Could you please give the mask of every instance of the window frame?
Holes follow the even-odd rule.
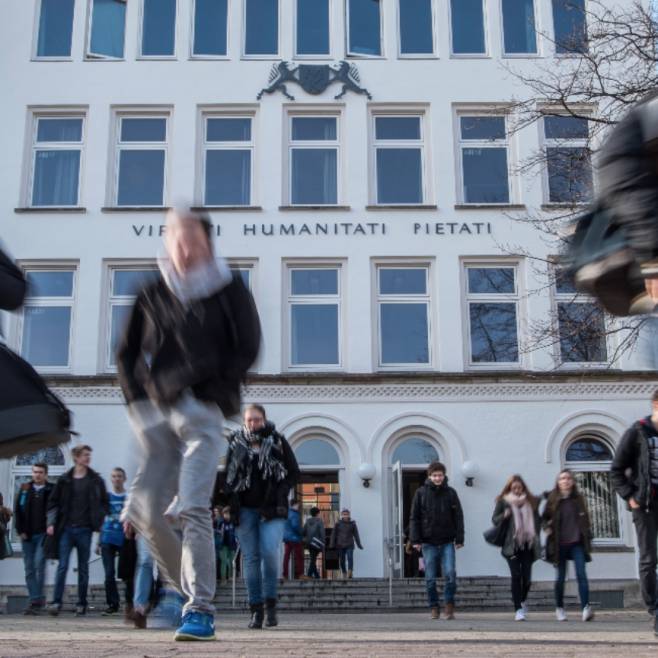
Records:
[[[483,25],[484,47],[484,52],[480,53],[455,53],[454,48],[454,38],[452,26],[452,0],[447,0],[447,23],[449,34],[449,48],[450,58],[479,59],[487,59],[492,57],[490,49],[490,39],[488,21],[488,0],[481,0],[483,12]]]
[[[227,4],[226,19],[226,55],[198,54],[194,53],[195,25],[197,0],[193,0],[191,8],[191,16],[189,34],[189,60],[227,60],[231,59],[229,54],[230,52],[230,47],[232,12],[232,0],[226,0]]]
[[[284,357],[285,369],[290,372],[317,372],[340,371],[345,369],[346,345],[346,320],[344,310],[346,306],[346,287],[345,283],[347,264],[346,259],[296,259],[283,261],[283,287],[285,302],[283,306],[283,348],[282,353]],[[292,307],[294,303],[310,304],[317,303],[336,304],[338,317],[337,324],[337,341],[338,363],[334,364],[302,364],[298,365],[292,363]],[[292,295],[292,271],[297,270],[312,270],[310,269],[337,270],[337,294],[299,295]]]
[[[592,188],[592,199],[580,201],[550,201],[550,178],[548,164],[547,148],[580,148],[589,149],[588,139],[592,140],[590,118],[587,117],[589,138],[546,138],[545,118],[559,116],[570,117],[570,114],[555,112],[550,108],[543,108],[541,121],[539,123],[539,136],[544,162],[542,168],[542,197],[544,206],[565,207],[581,207],[590,204],[595,195],[596,184],[593,163],[590,158],[590,169]],[[580,114],[586,114],[590,117],[592,113],[590,109],[574,109]]]
[[[28,306],[43,307],[58,307],[67,306],[70,310],[70,315],[68,345],[68,358],[66,366],[44,366],[31,364],[39,373],[50,374],[61,374],[72,373],[74,366],[74,347],[76,328],[79,262],[70,260],[44,261],[38,260],[26,261],[17,263],[26,277],[28,272],[38,271],[45,272],[73,272],[71,297],[38,297],[26,296],[25,302],[17,316],[15,322],[14,344],[16,352],[23,357],[23,343],[25,323],[25,310]]]
[[[372,284],[373,315],[372,328],[373,362],[377,371],[410,371],[431,370],[435,369],[435,324],[434,320],[435,312],[433,301],[435,295],[433,259],[423,258],[413,259],[379,259],[372,260]],[[381,336],[381,304],[386,302],[393,303],[425,303],[427,318],[427,337],[428,363],[384,363],[382,356],[383,342]],[[407,293],[403,294],[381,294],[379,283],[379,274],[382,269],[424,269],[426,280],[426,294]]]
[[[270,60],[277,61],[282,59],[281,49],[282,35],[282,0],[277,0],[277,49],[276,53],[260,54],[247,54],[246,49],[247,23],[247,4],[248,0],[241,0],[241,11],[242,15],[241,34],[241,59],[252,60]]]
[[[31,56],[31,61],[73,61],[73,50],[76,15],[76,5],[79,3],[73,2],[73,9],[71,31],[71,39],[68,56],[60,55],[38,55],[39,30],[41,13],[43,0],[38,0],[35,4],[35,11],[33,28],[32,32],[33,36],[33,40]]]
[[[334,25],[334,19],[333,15],[334,11],[333,5],[336,0],[327,0],[328,4],[328,53],[324,54],[301,54],[297,52],[297,38],[298,16],[298,4],[297,0],[293,0],[293,13],[292,46],[293,60],[333,60],[332,55],[334,51],[334,37],[333,33]]]
[[[114,107],[112,111],[112,122],[111,147],[113,151],[110,156],[112,165],[108,170],[109,181],[108,186],[108,206],[114,209],[137,208],[166,208],[168,197],[169,169],[169,153],[171,138],[171,122],[173,115],[173,109],[168,107],[136,108]],[[123,118],[165,119],[166,123],[165,142],[129,142],[128,150],[164,150],[163,179],[162,204],[155,206],[151,204],[127,205],[120,205],[118,201],[120,165],[120,153],[124,147],[121,142],[121,122]]]
[[[123,53],[121,57],[115,57],[99,54],[95,54],[91,52],[91,43],[93,23],[93,8],[95,0],[88,0],[87,5],[86,27],[84,55],[84,61],[91,61],[95,62],[106,61],[126,61],[126,28],[127,22],[128,4],[127,0],[115,0],[126,5],[126,13],[124,17],[124,28],[122,49]]]
[[[535,52],[529,53],[507,53],[505,49],[505,38],[504,19],[503,4],[504,0],[498,0],[499,19],[500,31],[500,49],[502,59],[530,59],[542,57],[543,55],[541,51],[542,33],[538,28],[539,20],[539,4],[538,0],[533,0],[534,24],[536,44],[536,48]]]
[[[456,182],[457,186],[456,197],[460,205],[476,207],[487,206],[504,208],[517,203],[519,198],[518,189],[518,177],[513,175],[516,156],[514,135],[510,136],[508,121],[510,114],[509,109],[503,106],[491,107],[476,106],[472,107],[459,106],[455,110],[454,133],[456,148]],[[507,171],[508,202],[466,201],[463,156],[463,148],[499,148],[503,145],[506,149]],[[461,134],[461,117],[503,117],[505,122],[505,140],[463,140]]]
[[[174,0],[175,4],[174,27],[174,46],[172,55],[144,55],[142,51],[143,45],[143,39],[144,21],[145,13],[144,9],[146,0],[140,0],[139,5],[137,39],[137,53],[136,60],[176,60],[179,46],[178,28],[181,0]]]
[[[345,187],[343,179],[345,172],[343,157],[344,148],[342,143],[344,131],[343,122],[343,106],[318,106],[308,107],[284,107],[284,144],[283,191],[284,205],[296,208],[335,208],[341,206]],[[293,203],[292,148],[304,149],[335,148],[337,154],[336,159],[336,203],[328,204],[315,203],[307,204]],[[305,140],[297,142],[292,140],[292,124],[294,118],[334,118],[336,122],[336,140]]]
[[[522,261],[518,259],[490,258],[462,258],[461,262],[462,294],[462,309],[464,345],[464,362],[466,370],[498,370],[513,371],[525,369],[526,361],[524,350],[526,317],[524,300],[525,296],[525,288],[522,276]],[[474,362],[472,356],[472,348],[470,314],[470,302],[479,303],[514,303],[516,307],[516,323],[518,360],[514,362]],[[468,286],[468,268],[489,268],[493,269],[508,268],[513,268],[515,272],[515,293],[469,293]]]
[[[29,142],[27,146],[27,161],[23,199],[23,206],[27,208],[36,209],[47,211],[54,208],[79,209],[83,207],[82,200],[82,192],[84,180],[85,148],[87,133],[87,107],[78,106],[67,108],[29,108]],[[39,148],[37,140],[39,119],[82,119],[81,134],[80,142],[42,142],[41,150],[71,150],[79,147],[80,153],[77,194],[77,203],[72,205],[55,204],[49,205],[36,205],[32,204],[36,156],[36,152]]]
[[[606,461],[567,461],[566,456],[567,452],[571,445],[582,439],[589,438],[593,439],[601,443],[610,450],[613,456],[615,452],[615,446],[613,442],[594,432],[582,431],[565,441],[564,440],[561,457],[562,466],[575,474],[585,472],[604,472],[609,474],[612,460]],[[617,495],[613,493],[613,497],[617,508],[617,513],[619,536],[615,538],[597,538],[592,535],[592,545],[596,547],[601,546],[620,546],[625,545],[625,538],[624,507],[621,500]]]
[[[199,154],[197,160],[197,165],[199,174],[197,182],[197,196],[202,207],[215,208],[251,208],[255,206],[257,178],[255,174],[256,166],[256,108],[247,106],[223,107],[213,107],[205,106],[199,108],[200,125],[199,132]],[[240,205],[230,204],[218,205],[214,204],[206,205],[206,154],[208,150],[249,150],[251,154],[250,169],[250,196],[249,203]],[[208,118],[249,118],[251,123],[251,140],[242,142],[206,142]],[[214,145],[209,149],[208,144]]]
[[[402,53],[402,46],[401,21],[401,4],[405,0],[396,0],[396,7],[397,55],[398,59],[438,59],[440,55],[438,51],[439,45],[439,39],[437,27],[437,0],[430,0],[432,41],[432,53]]]
[[[385,31],[384,27],[386,22],[384,0],[379,0],[380,13],[379,28],[379,33],[380,53],[375,55],[360,53],[352,53],[350,50],[350,34],[349,3],[353,0],[345,0],[344,5],[345,46],[345,55],[346,59],[386,59],[386,54]]]
[[[369,197],[370,201],[369,205],[385,207],[390,206],[414,208],[435,204],[435,186],[431,184],[433,177],[431,161],[429,114],[427,106],[413,105],[407,107],[373,106],[369,107]],[[389,203],[380,203],[377,197],[378,191],[377,178],[378,174],[377,165],[377,148],[419,148],[421,152],[422,198],[418,203],[399,202]],[[376,140],[376,121],[378,117],[420,118],[420,140]]]

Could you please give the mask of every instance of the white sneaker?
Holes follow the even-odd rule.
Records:
[[[525,613],[523,609],[524,608],[520,608],[516,610],[515,617],[515,621],[525,621],[526,619]]]
[[[561,622],[563,621],[567,621],[567,617],[563,608],[556,608],[556,619]]]
[[[521,608],[526,616],[528,612],[528,606],[527,601],[523,601],[521,604]]]
[[[583,608],[582,613],[582,621],[585,622],[592,620],[594,617],[594,612],[589,604]]]

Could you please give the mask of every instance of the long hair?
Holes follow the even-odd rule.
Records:
[[[556,477],[555,484],[551,494],[557,495],[561,495],[558,482],[561,475],[567,473],[571,476],[573,483],[573,487],[571,495],[581,495],[574,475],[572,471],[568,467],[560,470]]]
[[[509,477],[500,493],[496,498],[496,502],[498,502],[504,498],[511,490],[512,485],[516,482],[519,482],[522,486],[526,495],[527,499],[530,503],[532,507],[537,507],[538,503],[537,497],[532,494],[528,488],[524,480],[520,474],[514,474]]]

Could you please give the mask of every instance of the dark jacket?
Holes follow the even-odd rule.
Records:
[[[516,550],[514,537],[515,529],[514,519],[510,504],[503,499],[497,501],[492,517],[492,523],[496,526],[505,521],[505,510],[510,509],[505,537],[505,542],[501,548],[501,554],[505,557],[512,557]],[[541,558],[540,532],[541,528],[541,519],[538,510],[538,505],[534,509],[535,539],[532,546],[535,561]]]
[[[64,474],[60,476],[49,497],[48,506],[48,526],[53,525],[57,536],[67,526],[70,512],[73,486],[73,467]],[[90,514],[93,531],[100,531],[106,516],[109,512],[109,502],[105,484],[101,476],[89,467],[88,474],[91,479],[90,496]]]
[[[273,479],[266,480],[264,487],[261,504],[259,508],[262,517],[267,520],[275,518],[288,519],[288,499],[290,490],[297,484],[299,477],[299,468],[294,454],[286,439],[274,429],[274,425],[268,422],[262,432],[268,435],[274,434],[276,440],[272,450],[272,455],[281,461],[287,472],[286,477],[278,482]],[[244,470],[249,459],[248,452],[241,443],[236,440],[236,436],[242,430],[238,430],[229,437],[229,445],[226,458],[226,471],[225,490],[231,494],[230,503],[232,517],[238,526],[241,495],[237,487],[244,475]]]
[[[117,361],[119,382],[128,403],[148,397],[154,401],[166,404],[172,404],[186,388],[190,388],[198,399],[217,402],[226,417],[238,413],[240,405],[240,385],[257,356],[261,338],[260,325],[254,301],[239,275],[234,275],[232,282],[213,295],[195,301],[188,307],[184,307],[162,279],[146,286],[137,296],[126,330],[117,351]]]
[[[410,540],[412,544],[428,543],[436,545],[453,542],[462,546],[464,542],[464,525],[462,508],[456,491],[448,485],[447,476],[440,486],[434,485],[429,479],[417,490],[412,503],[410,517]]]
[[[290,508],[288,512],[287,520],[285,525],[283,538],[284,542],[291,542],[298,543],[302,541],[302,531],[301,516],[300,511]]]
[[[25,534],[29,540],[31,535],[29,531],[31,510],[34,491],[32,482],[22,484],[16,498],[14,509],[14,520],[16,533],[20,535]],[[47,512],[49,498],[55,486],[50,482],[46,481],[44,488],[44,501],[45,509]]]
[[[360,539],[356,522],[353,520],[345,521],[341,519],[336,522],[332,531],[330,542],[330,548],[336,548],[340,549],[347,548],[354,548],[355,542],[359,549],[363,549]]]
[[[557,566],[559,559],[560,535],[560,509],[561,493],[552,490],[548,496],[542,517],[542,526],[547,531],[546,546],[546,560]],[[581,540],[587,562],[591,561],[591,527],[589,515],[585,499],[580,493],[572,493],[578,512],[578,524],[581,536]]]
[[[597,169],[598,201],[612,213],[614,222],[626,227],[629,243],[641,260],[649,260],[658,244],[658,226],[655,219],[658,213],[658,124],[655,120],[658,98],[657,92],[652,92],[632,108],[629,112],[613,129],[600,150]]]
[[[22,272],[4,252],[0,249],[0,309],[7,310],[14,310],[21,306],[26,292],[26,283],[25,278]]]
[[[651,418],[648,417],[634,423],[624,434],[616,450],[610,471],[613,485],[618,495],[626,501],[632,497],[638,502],[641,507],[647,508],[652,498],[652,485],[650,473],[650,460],[648,439],[648,432],[653,432]]]
[[[318,539],[324,543],[325,541],[325,529],[324,524],[320,516],[308,517],[303,528],[303,543],[310,547],[311,540],[314,538]]]

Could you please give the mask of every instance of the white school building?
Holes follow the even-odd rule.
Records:
[[[19,0],[6,4],[0,24],[0,77],[5,88],[0,113],[0,237],[27,275],[31,291],[21,312],[2,315],[1,329],[9,345],[35,365],[72,410],[77,441],[93,446],[92,466],[107,479],[114,465],[134,472],[135,445],[117,382],[113,348],[139,283],[155,270],[166,209],[183,198],[212,217],[216,250],[243,274],[255,297],[263,327],[263,346],[244,393],[244,401],[261,403],[294,448],[304,476],[299,492],[305,510],[316,504],[329,528],[347,506],[358,523],[364,549],[355,553],[355,576],[412,575],[402,549],[411,499],[430,460],[443,460],[464,507],[466,540],[456,559],[459,575],[509,575],[505,560],[481,539],[507,475],[521,473],[535,493],[550,488],[560,467],[572,467],[589,500],[596,537],[590,579],[636,579],[637,561],[632,520],[612,491],[607,471],[613,451],[628,424],[651,411],[649,401],[658,380],[635,369],[628,353],[611,363],[622,337],[601,331],[609,322],[545,264],[556,250],[523,217],[562,209],[567,191],[559,163],[532,172],[517,166],[538,151],[583,154],[588,121],[551,116],[515,132],[511,100],[525,91],[505,67],[527,70],[586,47],[581,0],[186,0]],[[9,507],[37,455],[0,462],[0,491]],[[0,562],[0,587],[24,582],[19,542],[16,557]],[[67,448],[46,454],[53,478],[72,465]],[[536,344],[536,325],[554,319],[554,339]],[[583,166],[578,184],[585,197],[591,185],[591,171]],[[535,578],[552,580],[552,567],[541,563]],[[100,560],[92,566],[92,582],[102,582]],[[565,331],[586,317],[582,332]],[[327,577],[338,568],[327,556]],[[226,433],[239,425],[228,418]]]

